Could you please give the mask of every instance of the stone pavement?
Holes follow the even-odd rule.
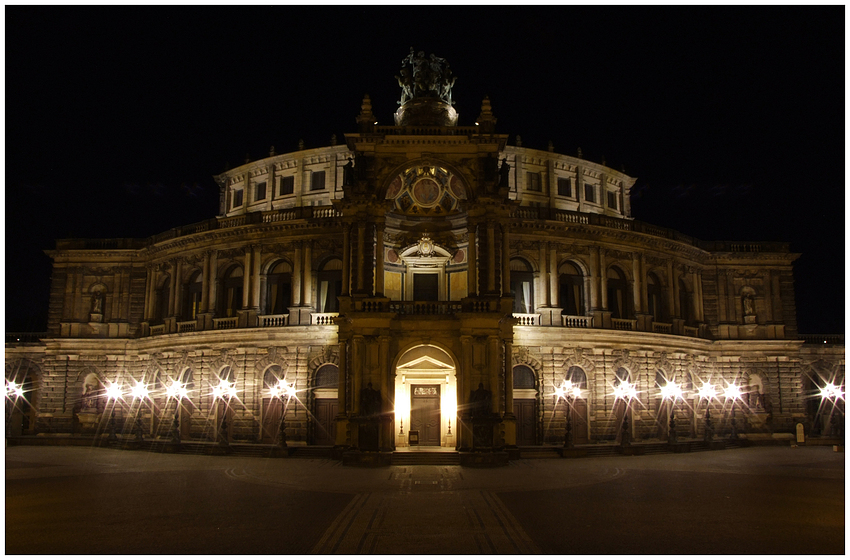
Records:
[[[844,554],[844,455],[829,448],[764,447],[701,453],[631,457],[518,460],[503,468],[477,469],[454,466],[396,466],[370,469],[345,467],[329,459],[275,459],[174,455],[95,448],[47,447],[12,447],[6,449],[6,553],[222,554],[613,554],[677,553]]]

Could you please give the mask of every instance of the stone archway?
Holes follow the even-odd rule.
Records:
[[[455,447],[457,439],[457,382],[455,361],[447,352],[437,346],[429,345],[418,345],[403,352],[397,361],[395,380],[395,421],[396,447],[406,447],[410,445],[410,431],[418,432],[420,445],[431,446]]]

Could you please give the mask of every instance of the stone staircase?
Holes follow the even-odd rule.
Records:
[[[392,465],[460,465],[460,455],[458,451],[444,452],[412,451],[398,452],[392,453]]]

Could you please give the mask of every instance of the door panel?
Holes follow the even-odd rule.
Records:
[[[281,403],[281,399],[263,398],[263,418],[262,443],[277,443],[277,439],[280,426]]]
[[[419,431],[420,445],[435,446],[441,445],[441,417],[439,393],[435,396],[416,396],[418,386],[414,391],[412,398],[411,409],[411,430]]]
[[[536,403],[534,399],[514,399],[514,414],[516,417],[517,445],[532,445],[536,444]]]
[[[314,445],[334,445],[336,437],[336,424],[335,420],[338,410],[338,399],[315,399],[316,422],[313,441]]]

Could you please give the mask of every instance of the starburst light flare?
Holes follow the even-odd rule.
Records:
[[[707,399],[709,400],[714,398],[717,396],[717,392],[713,384],[707,382],[703,382],[702,386],[698,389],[698,394],[701,399]]]
[[[116,383],[110,382],[109,386],[105,390],[108,399],[118,400],[122,397],[121,386]]]
[[[735,400],[741,398],[741,392],[739,387],[735,384],[731,384],[724,389],[724,395],[727,399],[731,399]]]

